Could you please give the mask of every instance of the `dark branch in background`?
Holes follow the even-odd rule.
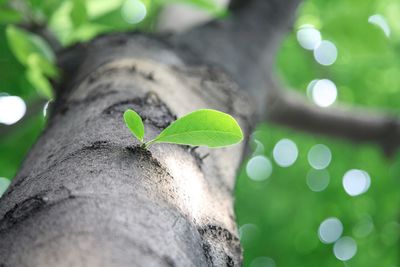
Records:
[[[291,90],[276,88],[277,81],[270,77],[276,77],[274,70],[275,56],[284,36],[292,24],[296,9],[300,1],[296,0],[233,0],[229,6],[233,16],[224,21],[214,21],[191,31],[175,39],[179,44],[194,47],[194,52],[201,55],[209,61],[220,65],[228,70],[242,87],[249,91],[256,100],[259,110],[264,113],[263,118],[277,124],[312,133],[325,135],[336,138],[340,138],[357,143],[365,142],[378,144],[389,157],[394,154],[400,144],[400,119],[365,108],[349,108],[342,106],[331,108],[320,108],[307,101],[305,97]]]
[[[311,133],[327,135],[327,136],[349,140],[356,143],[368,142],[378,144],[383,150],[387,156],[392,156],[397,150],[400,143],[400,119],[365,108],[358,108],[342,106],[327,108],[320,108],[307,101],[306,98],[294,91],[276,89],[278,90],[270,90],[267,105],[267,110],[266,119],[275,123]]]
[[[244,9],[242,8],[247,5],[252,1],[241,0],[231,0],[229,4],[229,10],[233,12],[236,12],[237,10]]]

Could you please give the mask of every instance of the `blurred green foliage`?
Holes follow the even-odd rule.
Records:
[[[291,167],[283,168],[274,163],[272,175],[262,183],[249,179],[244,168],[240,172],[236,189],[236,212],[240,226],[254,224],[254,228],[242,228],[245,266],[257,267],[257,262],[253,260],[262,256],[271,258],[277,266],[327,266],[363,267],[370,266],[391,267],[399,265],[399,238],[400,234],[399,213],[400,196],[399,192],[400,156],[398,155],[391,159],[386,158],[380,148],[372,144],[354,144],[298,132],[273,125],[260,125],[254,137],[263,144],[265,149],[263,154],[273,162],[273,147],[281,138],[289,138],[297,144],[299,155],[297,160]],[[287,37],[277,58],[276,71],[290,88],[307,96],[307,85],[314,79],[330,79],[336,84],[338,92],[338,102],[351,106],[369,106],[380,111],[398,114],[400,97],[399,61],[400,53],[400,2],[392,0],[365,0],[346,1],[308,0],[301,5],[294,29]],[[344,263],[335,258],[332,244],[323,244],[318,238],[318,229],[322,221],[329,217],[336,217],[340,219],[344,228],[343,235],[352,237],[357,242],[357,253],[352,259]],[[321,32],[322,38],[334,42],[338,51],[338,58],[332,66],[322,66],[316,62],[311,51],[302,48],[296,38],[296,30],[303,24],[312,24]],[[307,173],[312,169],[307,158],[308,151],[314,144],[326,144],[332,152],[332,160],[327,169],[330,175],[330,182],[327,188],[321,192],[312,192],[306,182]],[[367,192],[359,196],[351,197],[345,191],[342,184],[343,175],[350,169],[361,169],[367,171],[371,177],[371,186]],[[381,28],[368,23],[368,17],[378,13],[385,17],[391,30],[390,38],[385,35]],[[373,224],[372,232],[364,231],[366,221]]]
[[[332,244],[324,244],[319,241],[318,230],[320,223],[328,217],[338,217],[344,225],[343,235],[354,238],[358,246],[357,254],[345,266],[394,266],[398,263],[399,249],[398,241],[400,226],[398,222],[400,197],[399,192],[400,158],[389,160],[385,158],[378,147],[363,145],[355,145],[300,133],[287,129],[264,124],[259,126],[254,137],[264,145],[264,155],[272,160],[272,152],[275,144],[282,138],[289,138],[297,144],[299,155],[296,161],[291,167],[283,168],[274,163],[272,175],[265,181],[259,182],[249,179],[244,168],[240,172],[236,188],[236,210],[239,226],[254,224],[257,228],[254,234],[244,232],[244,266],[249,266],[253,259],[262,256],[272,257],[277,266],[344,266],[341,262],[334,257]],[[332,151],[332,160],[327,170],[330,176],[330,183],[324,191],[318,192],[311,191],[306,182],[307,173],[312,169],[307,158],[308,151],[314,144],[326,144]],[[366,170],[371,177],[371,186],[367,192],[359,196],[351,197],[343,189],[342,178],[346,171],[353,168]],[[363,221],[372,218],[373,230],[365,236],[357,237],[358,228]]]
[[[263,144],[264,150],[259,152],[271,160],[273,169],[271,177],[262,182],[253,181],[247,175],[244,167],[239,173],[236,190],[236,210],[244,251],[244,266],[261,267],[255,259],[268,256],[277,266],[292,267],[332,266],[363,267],[369,266],[392,267],[399,266],[399,193],[400,155],[390,159],[384,157],[380,148],[372,144],[358,145],[297,132],[289,129],[264,124],[259,126],[254,138]],[[277,58],[276,71],[287,85],[305,95],[310,80],[328,78],[336,84],[338,92],[338,101],[351,106],[367,106],[395,114],[399,114],[400,86],[399,72],[400,56],[400,3],[396,0],[308,0],[302,4],[295,26],[284,42]],[[47,25],[63,46],[88,40],[102,33],[131,30],[157,31],[157,14],[167,4],[181,2],[194,5],[217,16],[224,16],[227,11],[210,0],[143,0],[147,13],[145,19],[137,24],[130,24],[120,15],[124,0],[107,1],[93,0],[0,0],[0,94],[17,95],[24,99],[28,108],[26,118],[11,126],[0,126],[0,176],[12,179],[25,155],[40,133],[45,123],[41,105],[52,96],[50,79],[57,79],[57,72],[54,66],[54,57],[46,42],[39,36],[26,30],[28,25]],[[353,237],[357,244],[357,254],[345,264],[334,257],[332,244],[323,244],[318,237],[318,227],[327,217],[338,217],[344,225],[343,235]],[[296,31],[302,24],[312,24],[321,32],[322,38],[332,41],[338,49],[338,58],[332,66],[320,66],[315,60],[312,52],[302,48],[296,40]],[[306,177],[311,168],[307,158],[308,151],[314,144],[326,144],[332,152],[332,160],[327,169],[331,177],[328,187],[320,192],[312,192],[306,184]],[[343,174],[350,169],[361,169],[367,171],[371,177],[371,188],[361,196],[351,197],[343,190],[342,182]],[[283,138],[289,138],[296,143],[299,153],[298,158],[292,166],[283,169],[274,162],[272,153],[275,143]],[[385,17],[391,30],[391,34],[388,38],[378,26],[368,23],[368,17],[378,13]],[[372,231],[365,231],[365,221],[372,222]],[[269,261],[264,263],[263,267],[274,267]]]

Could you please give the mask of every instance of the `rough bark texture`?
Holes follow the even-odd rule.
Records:
[[[77,72],[65,76],[69,78],[62,85],[47,128],[29,154],[11,187],[0,202],[0,266],[238,266],[241,261],[241,251],[234,219],[232,193],[236,168],[241,160],[243,145],[214,150],[173,145],[155,145],[147,151],[140,148],[125,126],[121,115],[128,107],[136,110],[144,119],[148,139],[152,138],[177,117],[199,108],[215,108],[229,113],[236,117],[247,134],[252,113],[251,106],[233,81],[221,70],[211,67],[187,67],[171,49],[156,39],[137,34],[119,34],[100,38],[80,48],[86,58],[69,58],[69,62],[74,62],[80,66]]]

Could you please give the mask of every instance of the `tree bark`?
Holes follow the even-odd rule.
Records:
[[[298,0],[256,0],[248,1],[236,0],[232,6],[232,16],[224,21],[215,21],[184,34],[170,38],[150,36],[142,34],[113,34],[100,37],[86,44],[80,44],[60,52],[58,59],[64,79],[57,89],[57,99],[53,105],[47,128],[30,152],[9,189],[0,201],[0,266],[220,266],[240,266],[242,257],[233,210],[233,191],[236,170],[241,161],[246,144],[219,149],[195,148],[168,144],[154,145],[148,150],[142,149],[123,124],[122,113],[129,108],[136,110],[144,119],[147,139],[153,138],[174,119],[199,108],[213,108],[229,113],[236,118],[247,136],[262,109],[269,75],[278,43],[291,24]]]
[[[149,150],[142,149],[124,125],[122,114],[128,108],[134,109],[143,117],[148,138],[152,138],[176,118],[199,108],[212,108],[228,112],[237,118],[245,133],[249,133],[253,111],[250,102],[228,75],[214,67],[190,67],[184,64],[179,55],[159,39],[139,34],[116,34],[99,38],[86,45],[80,45],[62,55],[65,80],[59,87],[58,94],[47,128],[31,151],[0,204],[0,266],[238,266],[241,262],[241,250],[234,219],[232,194],[236,169],[241,160],[244,144],[215,150],[166,144],[152,146]]]

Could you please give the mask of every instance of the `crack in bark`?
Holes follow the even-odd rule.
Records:
[[[53,191],[44,191],[26,199],[21,202],[16,204],[9,211],[8,210],[0,221],[0,233],[3,232],[14,225],[19,223],[46,208],[50,207],[68,199],[75,198],[75,196],[71,195],[71,191],[64,186],[60,186],[60,187]]]
[[[143,121],[150,123],[158,128],[163,129],[170,125],[173,121],[177,119],[177,116],[171,112],[171,111],[165,103],[159,99],[158,95],[154,92],[147,92],[144,97],[138,97],[118,102],[106,108],[102,113],[108,115],[116,113],[118,114],[122,114],[129,108],[134,110],[141,116]]]
[[[209,224],[197,229],[202,238],[202,247],[206,258],[210,266],[214,266],[213,254],[213,250],[220,250],[222,249],[225,254],[225,260],[226,266],[235,266],[235,262],[232,255],[229,255],[226,250],[237,253],[241,254],[242,250],[241,250],[239,238],[233,234],[227,229],[218,225],[210,224]],[[213,243],[224,244],[221,249]]]

